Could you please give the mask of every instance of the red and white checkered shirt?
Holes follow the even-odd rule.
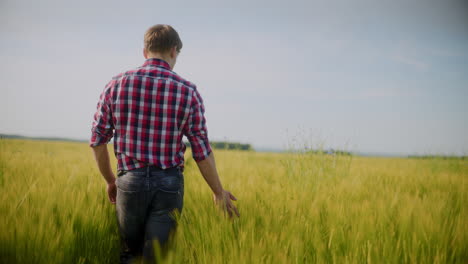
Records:
[[[90,147],[108,143],[114,136],[114,149],[118,164],[118,170],[130,170],[150,165],[154,165],[164,169],[177,166],[183,166],[186,147],[182,139],[185,134],[191,145],[193,158],[197,161],[204,160],[212,151],[208,140],[203,101],[194,84],[185,80],[171,70],[168,63],[160,59],[150,58],[140,67],[115,76],[106,86],[100,97],[92,126],[92,135],[90,141]]]

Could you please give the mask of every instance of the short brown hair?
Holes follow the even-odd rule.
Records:
[[[177,47],[176,48],[179,53],[182,48],[182,42],[178,34],[172,26],[168,25],[158,24],[149,28],[146,32],[144,36],[144,48],[148,51],[154,53],[165,53],[170,51],[173,47]]]

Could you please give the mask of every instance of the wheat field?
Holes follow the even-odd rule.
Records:
[[[187,152],[186,158],[184,207],[174,239],[174,244],[165,261],[169,263],[468,263],[467,198],[468,159],[452,159],[377,158],[296,153],[261,153],[245,151],[214,150],[218,168],[224,186],[238,198],[237,205],[242,217],[232,220],[225,219],[213,205],[210,191]],[[118,263],[119,241],[114,206],[108,202],[105,190],[105,183],[100,175],[93,159],[91,150],[86,143],[0,139],[0,263]]]

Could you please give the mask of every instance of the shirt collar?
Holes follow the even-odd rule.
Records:
[[[170,70],[170,65],[165,61],[161,59],[155,58],[148,58],[143,65],[143,67],[148,66],[153,66],[165,68],[165,69]]]

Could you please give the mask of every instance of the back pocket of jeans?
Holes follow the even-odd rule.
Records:
[[[144,186],[143,187],[144,183],[142,178],[133,176],[128,173],[118,178],[117,177],[116,183],[117,187],[122,191],[129,192],[137,192],[142,190]]]
[[[182,180],[180,176],[172,175],[168,176],[166,176],[159,179],[158,184],[158,190],[165,192],[172,193],[176,193],[180,192],[183,184]]]

